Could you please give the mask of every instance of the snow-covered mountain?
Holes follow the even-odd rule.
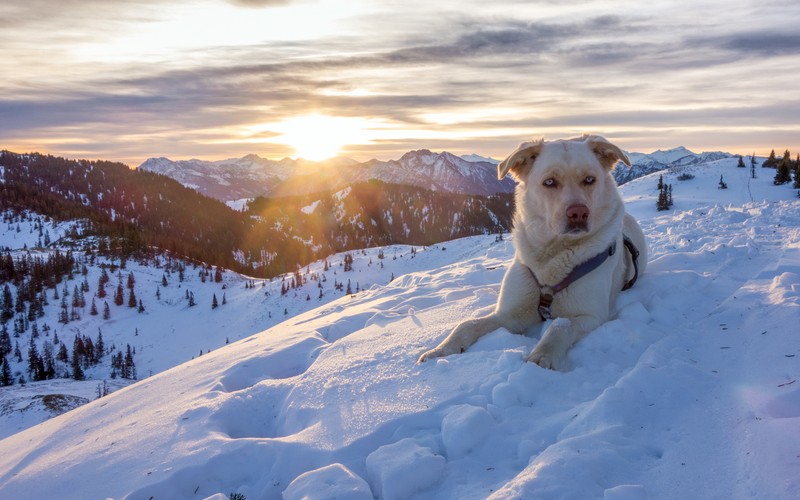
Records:
[[[498,181],[496,175],[497,160],[472,154],[459,157],[447,152],[437,153],[422,149],[404,154],[400,159],[387,161],[371,160],[362,164],[348,158],[336,158],[322,162],[285,158],[279,161],[270,160],[251,154],[244,157],[218,161],[188,160],[173,161],[166,158],[150,158],[137,167],[142,170],[166,175],[195,190],[226,202],[259,196],[282,196],[304,194],[341,187],[360,181],[378,180],[388,183],[418,186],[438,191],[482,195],[490,195],[500,192],[511,193],[515,186],[510,178]],[[727,153],[716,152],[695,154],[682,146],[666,151],[659,150],[649,154],[629,153],[633,166],[618,165],[613,175],[620,184],[656,171],[674,167],[700,164],[733,156]]]
[[[343,157],[319,162],[288,158],[278,161],[261,158],[256,155],[248,155],[242,158],[217,161],[187,160],[174,161],[164,158],[150,158],[140,165],[139,169],[169,176],[189,187],[209,196],[225,201],[262,196],[281,196],[302,194],[344,186],[361,181],[377,180],[389,183],[417,186],[439,191],[483,195],[513,191],[513,182],[509,179],[498,181],[496,177],[496,161],[472,155],[466,159],[445,152],[437,154],[425,149],[406,153],[398,160],[380,161],[375,159],[361,164]]]
[[[705,152],[697,154],[681,146],[668,150],[659,150],[648,154],[632,152],[627,154],[632,163],[631,167],[618,163],[613,174],[619,185],[648,174],[667,169],[698,165],[732,157],[730,153],[718,152]]]
[[[225,201],[262,196],[282,196],[304,194],[348,185],[356,182],[374,180],[397,184],[417,186],[440,191],[467,194],[490,195],[499,192],[513,192],[513,182],[508,179],[501,181],[496,180],[496,163],[490,160],[476,157],[467,160],[445,152],[437,154],[425,149],[406,153],[399,160],[381,161],[375,159],[362,164],[346,158],[336,158],[320,162],[286,158],[279,161],[268,160],[252,154],[242,158],[217,161],[187,160],[174,161],[164,158],[150,158],[137,167],[142,170],[166,175],[206,195]]]
[[[148,313],[173,322],[177,330],[192,332],[220,312],[227,318],[208,328],[219,338],[240,330],[257,309],[292,304],[297,305],[285,321],[123,389],[0,441],[0,498],[225,498],[235,493],[244,498],[626,498],[797,498],[800,494],[797,456],[800,442],[799,350],[795,326],[800,315],[800,201],[790,186],[772,186],[773,170],[758,170],[756,180],[732,158],[689,167],[695,178],[679,182],[675,173],[664,172],[664,181],[674,185],[674,211],[656,212],[658,174],[636,179],[621,187],[628,210],[640,220],[651,248],[649,269],[636,285],[617,300],[615,317],[572,348],[568,372],[547,371],[524,361],[540,331],[522,337],[499,329],[462,354],[420,365],[414,362],[420,353],[439,342],[460,319],[489,311],[495,303],[502,274],[514,255],[511,243],[480,235],[394,257],[391,249],[355,252],[352,272],[328,275],[328,280],[360,279],[360,292],[315,307],[318,281],[310,280],[296,292],[302,300],[242,287],[247,278],[227,277],[228,304],[213,311],[174,314],[175,309],[148,307]],[[362,279],[396,264],[394,281]],[[717,189],[722,175],[729,189]],[[311,275],[326,264],[310,266]]]
[[[386,162],[372,160],[366,164],[366,168],[358,171],[358,178],[354,181],[361,181],[374,179],[389,183],[414,185],[438,191],[484,195],[490,195],[500,192],[513,192],[514,182],[509,178],[497,180],[497,164],[489,161],[469,161],[446,152],[436,153],[423,149],[406,153],[400,159]]]

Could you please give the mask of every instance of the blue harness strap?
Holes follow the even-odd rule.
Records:
[[[561,291],[579,279],[593,271],[605,262],[607,258],[614,255],[616,251],[616,241],[605,250],[577,266],[559,283],[552,286],[542,285],[535,275],[532,269],[528,268],[535,282],[540,289],[540,296],[538,310],[540,316],[542,320],[553,319],[551,307],[555,294]],[[634,276],[624,284],[622,290],[626,290],[632,287],[638,278],[638,260],[639,252],[633,243],[627,236],[623,235],[623,241],[626,248],[631,255],[634,267]]]

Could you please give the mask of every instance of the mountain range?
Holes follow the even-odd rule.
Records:
[[[272,197],[298,195],[339,188],[358,182],[376,180],[391,184],[418,186],[430,190],[484,196],[499,193],[512,193],[515,183],[509,178],[498,181],[496,177],[496,160],[475,155],[457,156],[447,152],[436,153],[426,149],[406,152],[399,160],[383,161],[374,159],[362,163],[346,158],[336,158],[322,162],[285,158],[277,161],[250,154],[244,157],[216,161],[196,160],[171,160],[167,158],[151,158],[142,163],[137,169],[168,176],[201,193],[226,202],[259,196]],[[672,167],[694,165],[733,156],[727,153],[716,152],[696,154],[682,146],[674,149],[647,154],[629,153],[633,167],[619,165],[613,174],[620,185],[645,174]]]
[[[208,161],[195,159],[174,161],[166,158],[151,158],[142,163],[137,169],[169,176],[203,194],[224,201],[238,200],[243,198],[292,196],[343,188],[356,183],[377,180],[385,183],[415,186],[435,191],[487,196],[500,192],[513,192],[514,184],[511,179],[497,180],[495,162],[474,157],[467,160],[446,152],[436,153],[423,149],[406,153],[398,160],[381,161],[375,159],[362,163],[346,158],[337,158],[320,162],[286,158],[276,161],[251,154],[243,157],[216,161]]]

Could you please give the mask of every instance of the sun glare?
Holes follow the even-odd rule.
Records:
[[[362,144],[370,142],[367,136],[368,121],[357,118],[334,117],[314,114],[294,117],[278,124],[273,129],[281,135],[271,139],[271,141],[288,145],[293,149],[296,157],[314,161],[319,161],[337,156],[345,145],[352,144]]]

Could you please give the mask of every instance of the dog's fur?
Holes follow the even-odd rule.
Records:
[[[643,272],[647,261],[647,250],[643,232],[634,218],[625,212],[623,202],[611,173],[618,160],[630,166],[630,161],[620,149],[602,137],[586,135],[578,138],[548,142],[542,140],[523,143],[497,167],[500,180],[510,173],[517,182],[513,238],[516,251],[514,260],[505,274],[495,310],[489,315],[462,322],[435,348],[422,354],[418,361],[463,352],[481,337],[501,327],[515,333],[525,333],[542,321],[538,311],[541,285],[553,286],[561,282],[573,269],[616,243],[616,252],[597,268],[554,295],[552,314],[556,319],[550,323],[528,359],[544,368],[563,369],[568,348],[609,319],[615,301],[625,282],[634,275],[632,258],[623,245],[623,232],[639,250],[639,273]]]

